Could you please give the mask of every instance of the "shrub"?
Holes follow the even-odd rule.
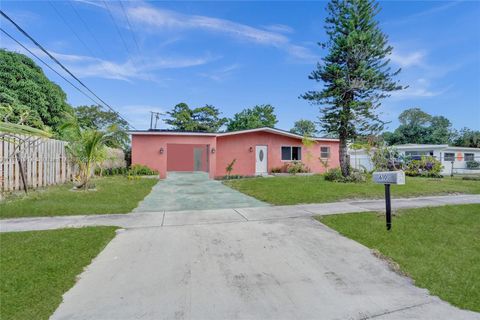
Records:
[[[282,173],[283,169],[282,167],[275,167],[271,169],[271,173]]]
[[[324,179],[328,181],[338,181],[343,179],[343,177],[340,168],[332,168],[334,169],[329,169],[324,175]]]
[[[147,166],[139,164],[135,164],[131,166],[132,167],[128,170],[127,174],[130,176],[152,175],[158,175],[158,171],[152,169]]]
[[[466,164],[467,168],[470,169],[480,169],[480,161],[476,161],[472,160],[473,161],[467,161]]]
[[[366,182],[367,178],[367,174],[364,172],[351,168],[350,171],[350,175],[347,177],[343,177],[343,181],[340,182],[362,183]]]
[[[340,168],[335,168],[327,171],[324,175],[324,179],[328,181],[349,183],[347,182],[356,183],[361,183],[366,182],[366,177],[367,177],[366,173],[362,172],[362,171],[351,168],[350,169],[350,175],[347,177],[343,177],[342,173]]]
[[[290,163],[289,163],[286,168],[287,172],[294,175],[298,173],[306,173],[310,172],[310,170],[303,162],[299,161],[294,161]]]
[[[419,176],[424,177],[439,178],[443,176],[440,173],[442,169],[442,165],[440,161],[431,156],[425,157],[425,156],[418,160],[411,160],[407,165],[405,172],[406,176]]]
[[[236,161],[236,158],[235,158],[227,165],[226,169],[227,175],[230,176],[232,171],[233,171],[233,167]]]
[[[95,170],[95,175],[108,176],[122,175],[126,175],[128,171],[128,169],[124,167],[120,167],[116,168],[109,168],[105,169],[97,168]]]
[[[480,181],[480,176],[466,176],[461,178],[463,179],[461,180],[479,181]]]
[[[245,178],[245,176],[240,175],[236,174],[234,175],[226,175],[221,177],[215,178],[218,180],[233,180]]]
[[[374,171],[389,171],[402,169],[403,165],[403,162],[397,149],[393,147],[380,146],[374,150],[371,159],[374,166]]]

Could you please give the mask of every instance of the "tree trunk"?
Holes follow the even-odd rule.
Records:
[[[348,152],[347,141],[344,137],[340,136],[339,156],[341,172],[343,177],[346,177],[350,175],[350,166]]]

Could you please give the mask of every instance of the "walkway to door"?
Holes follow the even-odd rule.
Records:
[[[220,209],[227,208],[264,207],[269,205],[230,188],[224,185],[219,181],[212,180],[208,178],[208,173],[202,172],[169,172],[166,179],[159,181],[148,196],[141,202],[134,212],[153,212],[170,211],[193,210]]]

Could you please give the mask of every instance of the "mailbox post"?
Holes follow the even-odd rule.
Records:
[[[391,230],[391,203],[390,184],[396,184],[401,185],[405,184],[405,175],[403,171],[391,171],[387,172],[373,172],[373,182],[380,184],[384,184],[385,188],[386,213],[386,226],[387,230]]]

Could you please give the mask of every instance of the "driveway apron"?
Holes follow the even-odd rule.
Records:
[[[209,179],[208,174],[204,172],[169,172],[167,178],[158,182],[153,188],[151,192],[139,205],[133,212],[153,212],[170,211],[193,210],[219,209],[228,208],[263,207],[268,206],[268,204],[246,195],[230,188],[224,185],[219,181]]]
[[[439,320],[480,319],[480,314],[458,309],[429,294],[427,290],[415,287],[410,280],[391,271],[387,263],[375,257],[368,248],[342,236],[311,218],[307,217],[260,221],[249,221],[209,224],[139,228],[122,231],[107,246],[80,277],[76,285],[64,295],[63,302],[52,316],[51,320],[195,319],[201,320],[282,319],[353,319],[431,319]]]

